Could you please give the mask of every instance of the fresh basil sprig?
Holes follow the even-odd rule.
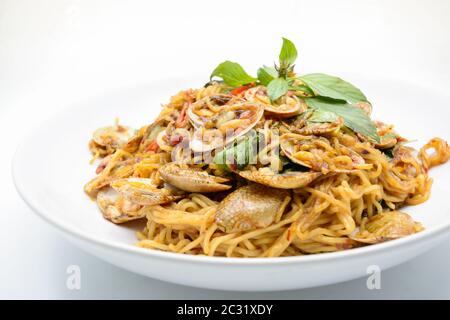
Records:
[[[289,39],[283,38],[283,45],[282,45],[279,57],[279,66],[274,70],[278,71],[278,78],[272,79],[267,85],[267,92],[269,96],[270,100],[274,101],[283,96],[288,92],[289,88],[289,83],[287,79],[290,71],[291,73],[294,68],[294,63],[297,58],[297,50],[294,44]]]
[[[285,78],[287,77],[289,72],[293,70],[295,60],[297,59],[297,55],[298,55],[295,45],[289,40],[285,38],[281,38],[283,39],[283,43],[279,56],[279,67],[278,69],[279,77]]]
[[[274,69],[278,72],[278,77],[271,80],[267,85],[267,89],[269,97],[273,102],[288,92],[289,86],[288,77],[289,73],[293,71],[294,63],[297,58],[298,53],[294,44],[289,40],[283,37],[283,42],[282,47],[279,56],[279,66]],[[266,81],[266,79],[263,80]]]
[[[214,77],[218,77],[223,79],[226,84],[231,86],[236,87],[248,84],[256,81],[255,78],[247,74],[243,68],[237,63],[229,61],[225,61],[217,66],[210,76],[210,80]]]
[[[296,47],[290,40],[283,38],[283,42],[279,57],[278,65],[271,67],[264,66],[258,69],[256,78],[251,76],[236,62],[226,61],[218,65],[211,75],[211,79],[215,77],[222,78],[227,85],[237,87],[253,83],[266,86],[269,98],[274,101],[284,96],[291,90],[298,96],[305,99],[308,107],[317,111],[313,116],[313,120],[327,122],[335,116],[342,117],[346,126],[352,130],[378,142],[380,141],[375,125],[364,111],[352,105],[361,102],[367,102],[366,96],[355,86],[340,78],[321,73],[316,73],[296,76],[293,70],[298,54]]]

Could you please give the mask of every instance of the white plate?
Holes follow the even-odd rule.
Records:
[[[132,244],[136,241],[134,230],[142,226],[138,223],[126,227],[115,225],[103,219],[96,205],[83,193],[83,185],[94,176],[94,167],[88,164],[90,157],[87,147],[87,143],[93,130],[113,122],[117,115],[123,124],[139,127],[152,121],[159,111],[162,103],[179,90],[202,85],[202,82],[173,80],[120,91],[88,100],[64,111],[32,131],[19,147],[13,162],[13,175],[19,193],[31,208],[46,221],[57,228],[70,240],[82,248],[103,259],[128,270],[147,276],[175,283],[206,288],[230,290],[257,291],[294,289],[324,285],[352,279],[366,275],[367,268],[372,265],[385,269],[406,261],[438,244],[450,229],[450,210],[449,191],[450,165],[436,168],[430,172],[435,179],[430,200],[422,205],[405,208],[407,212],[425,225],[426,231],[401,239],[372,246],[339,252],[296,257],[248,259],[191,256],[137,248]],[[437,136],[448,139],[450,130],[448,125],[450,98],[424,88],[415,87],[406,83],[350,77],[372,100],[374,107],[374,118],[395,124],[399,132],[410,139],[418,139],[416,146],[422,145],[430,138]]]

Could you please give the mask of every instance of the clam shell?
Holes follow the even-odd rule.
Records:
[[[228,233],[247,231],[266,227],[273,223],[276,215],[282,205],[284,200],[290,193],[286,190],[270,188],[259,184],[252,184],[240,188],[228,195],[218,206],[215,219],[220,229]]]
[[[248,119],[248,123],[243,127],[238,127],[236,130],[231,128],[226,130],[226,132],[221,131],[218,127],[206,128],[198,125],[198,119],[190,119],[195,123],[197,120],[197,131],[196,129],[190,142],[190,148],[195,152],[208,152],[228,144],[235,140],[237,138],[247,133],[257,124],[264,114],[264,106],[261,104],[245,102],[224,106],[221,111],[223,113],[231,111],[241,114],[250,111],[252,116]],[[192,112],[188,112],[189,118]]]

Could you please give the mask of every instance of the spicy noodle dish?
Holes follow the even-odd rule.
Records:
[[[404,206],[420,204],[429,198],[432,182],[427,171],[434,166],[445,163],[450,157],[450,149],[446,141],[440,138],[433,138],[418,151],[408,146],[408,140],[395,131],[392,125],[371,119],[372,105],[361,91],[351,84],[339,78],[320,73],[301,75],[294,73],[297,50],[291,41],[283,38],[279,61],[274,67],[262,66],[254,78],[237,63],[224,61],[212,73],[209,82],[202,88],[184,90],[172,97],[154,121],[137,130],[118,123],[112,126],[96,129],[88,146],[98,164],[95,177],[85,185],[85,192],[96,201],[104,217],[116,224],[138,219],[146,219],[146,227],[137,234],[139,247],[187,254],[232,257],[264,257],[293,256],[344,250],[404,237],[421,231],[424,227],[405,212],[400,211]]]

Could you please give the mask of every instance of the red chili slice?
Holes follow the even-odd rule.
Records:
[[[234,89],[230,92],[233,95],[238,95],[244,92],[254,86],[254,85],[252,82],[251,84],[243,85],[245,86],[238,87]]]

